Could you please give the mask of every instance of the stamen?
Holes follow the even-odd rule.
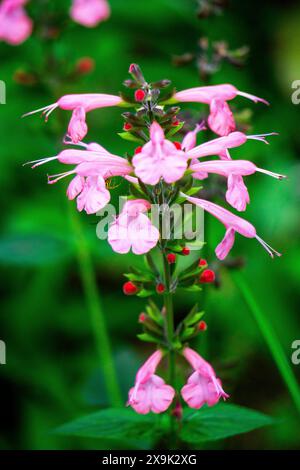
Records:
[[[57,158],[57,156],[53,156],[55,157],[50,157],[37,160],[24,163],[23,166],[31,164],[35,164],[31,167],[33,168],[37,168],[36,167],[53,160],[56,160]]]
[[[86,149],[87,149],[88,145],[86,143],[82,142],[75,143],[73,142],[71,137],[67,134],[66,134],[63,140],[63,144],[68,145],[73,145],[83,147]]]
[[[247,136],[247,139],[252,140],[256,140],[264,142],[264,143],[269,144],[269,143],[265,138],[265,137],[274,135],[278,135],[278,133],[274,132],[271,133],[261,134]]]
[[[282,254],[278,252],[274,249],[262,239],[257,235],[256,234],[256,238],[259,242],[262,245],[272,258],[274,258],[274,254],[275,255],[280,257],[281,255]]]
[[[23,113],[22,118],[34,114],[41,112],[45,117],[46,121],[47,121],[49,116],[58,106],[57,102],[47,106],[24,114]]]
[[[62,173],[54,175],[47,175],[48,180],[48,184],[53,184],[60,180],[61,179],[72,174],[76,173],[76,171],[74,170],[71,171]],[[51,179],[51,178],[56,178],[52,180]]]
[[[267,105],[269,105],[269,102],[262,98],[260,98],[256,96],[245,92],[239,91],[238,90],[237,94],[251,100],[256,103],[259,102],[261,102]]]
[[[268,170],[262,169],[257,167],[256,170],[259,172],[264,173],[268,175],[277,179],[281,180],[287,177],[286,175],[279,174],[272,172]]]

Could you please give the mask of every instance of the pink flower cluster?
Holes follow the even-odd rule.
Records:
[[[140,179],[144,184],[153,186],[162,181],[168,184],[172,184],[180,180],[188,169],[195,179],[205,179],[211,174],[219,174],[227,179],[226,201],[238,211],[244,211],[250,199],[243,178],[256,172],[263,173],[278,179],[284,178],[284,176],[258,167],[252,162],[245,160],[232,160],[229,153],[230,149],[244,145],[249,140],[257,140],[267,143],[265,137],[273,134],[249,135],[236,131],[196,146],[197,133],[202,130],[204,126],[198,126],[186,135],[180,145],[165,138],[164,131],[155,120],[151,125],[149,131],[150,140],[134,156],[131,162],[124,158],[112,154],[96,143],[85,144],[81,141],[87,132],[86,113],[97,108],[119,105],[123,102],[118,96],[103,94],[83,94],[79,95],[65,95],[55,103],[31,113],[42,111],[47,119],[56,107],[73,112],[68,128],[68,139],[64,142],[80,145],[85,150],[71,149],[62,151],[59,155],[34,162],[34,166],[56,159],[62,163],[76,165],[72,170],[49,178],[49,183],[54,183],[65,176],[73,175],[74,179],[70,183],[67,193],[69,199],[77,198],[77,206],[79,211],[85,210],[88,214],[96,213],[110,201],[110,195],[105,185],[105,180],[114,176],[121,176],[134,183]],[[114,250],[119,253],[127,253],[130,249],[137,254],[146,253],[155,246],[159,238],[159,233],[150,223],[146,214],[150,207],[149,201],[127,204],[109,230],[108,240]],[[255,227],[246,220],[211,202],[182,194],[189,202],[198,206],[218,219],[226,228],[225,236],[216,249],[216,255],[221,260],[225,258],[233,246],[236,232],[248,238],[256,238],[271,255],[280,255],[257,235]],[[176,99],[192,99],[210,102],[218,96],[224,99],[229,99],[237,93],[235,88],[228,85],[219,85],[212,87],[196,88],[194,92],[188,90],[175,94]],[[215,156],[220,158],[216,160],[200,161],[205,157]],[[253,96],[238,92],[244,96]],[[226,113],[222,119],[226,122]]]
[[[12,45],[18,45],[24,42],[32,33],[33,23],[27,14],[24,7],[28,2],[28,0],[2,0],[0,7],[0,41],[2,40]],[[86,27],[95,27],[101,22],[109,18],[110,14],[110,8],[107,0],[73,0],[70,12],[71,18],[76,22]]]
[[[146,414],[151,411],[155,413],[161,413],[167,410],[173,401],[175,394],[175,390],[171,386],[166,384],[162,378],[155,374],[157,368],[163,356],[162,350],[157,350],[148,359],[138,371],[136,377],[134,386],[129,392],[128,404],[137,412],[141,414]],[[194,370],[187,382],[181,390],[182,397],[189,407],[197,409],[201,408],[205,404],[211,406],[215,405],[221,398],[225,399],[229,397],[224,391],[220,380],[216,376],[215,372],[209,363],[204,360],[200,355],[189,347],[185,347],[182,353]]]

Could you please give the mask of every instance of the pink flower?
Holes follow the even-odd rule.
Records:
[[[226,102],[234,98],[238,95],[243,96],[255,102],[262,102],[266,104],[269,103],[265,100],[253,95],[239,91],[232,84],[221,84],[223,85],[218,85],[203,87],[197,87],[185,90],[175,93],[174,98],[180,102],[196,102],[205,103],[210,105],[210,114],[208,119],[208,123],[211,129],[217,134],[223,136],[228,134],[235,129],[235,122],[231,110]]]
[[[210,104],[210,114],[208,118],[208,124],[211,130],[217,134],[221,136],[227,136],[230,132],[234,131],[236,127],[233,115],[226,101],[224,101],[217,99],[213,99]]]
[[[109,18],[110,14],[110,8],[108,2],[105,0],[73,0],[73,1],[70,13],[72,19],[76,22],[86,27],[91,28],[97,26],[101,22]]]
[[[164,380],[155,374],[156,369],[162,358],[162,352],[159,350],[152,354],[139,370],[138,370],[135,381],[135,385],[129,392],[128,404],[139,414],[146,414],[151,411],[155,413],[161,413],[167,410],[173,400],[175,393],[174,389],[170,386],[165,384]]]
[[[263,134],[259,135],[245,135],[244,133],[236,131],[229,134],[229,135],[217,138],[204,143],[193,148],[187,151],[186,154],[187,158],[191,158],[191,159],[204,157],[206,156],[217,155],[221,157],[228,158],[226,153],[228,149],[238,147],[244,144],[248,140],[258,140],[263,142],[267,144],[266,137],[272,135],[276,135],[276,133]]]
[[[146,253],[156,246],[159,238],[159,232],[157,228],[153,226],[148,217],[143,213],[148,211],[152,207],[148,201],[141,199],[131,200],[126,202],[120,214],[110,226],[108,232],[108,240],[114,251],[123,254],[128,253],[131,248],[134,254],[142,254]]]
[[[95,109],[120,105],[122,99],[118,96],[106,94],[74,94],[70,95],[63,95],[57,102],[42,108],[30,112],[23,115],[23,117],[31,115],[40,112],[45,116],[45,120],[47,121],[50,115],[58,106],[60,109],[73,111],[68,130],[70,137],[76,139],[72,142],[77,144],[79,137],[83,138],[87,132],[87,127],[85,121],[85,113]]]
[[[33,25],[31,19],[27,15],[24,6],[27,2],[27,0],[3,0],[0,6],[0,39],[12,45],[18,45],[24,42],[31,34]]]
[[[111,154],[101,146],[95,143],[89,144],[80,143],[80,146],[84,147],[88,150],[67,149],[60,152],[57,156],[41,159],[34,162],[29,162],[33,168],[53,160],[57,160],[61,163],[66,164],[76,165],[74,169],[66,172],[48,177],[48,183],[52,184],[69,175],[75,175],[68,187],[67,192],[67,197],[71,200],[77,198],[77,207],[79,211],[85,210],[89,214],[96,213],[106,205],[110,199],[110,194],[106,187],[105,179],[115,176],[126,176],[133,170],[127,160],[118,156]]]
[[[198,102],[207,104],[211,104],[212,100],[228,101],[235,98],[238,95],[242,96],[251,100],[255,102],[262,102],[268,105],[267,101],[256,96],[237,90],[233,85],[229,84],[223,84],[219,85],[207,86],[201,87],[197,87],[188,89],[175,93],[174,97],[177,101],[182,102]]]
[[[242,176],[250,175],[256,172],[256,171],[264,173],[278,179],[282,179],[286,177],[257,167],[256,165],[249,161],[243,160],[234,160],[229,159],[227,160],[214,160],[206,162],[198,162],[194,163],[194,159],[189,169],[193,171],[193,178],[202,179],[207,177],[209,173],[215,173],[227,177],[227,181],[228,189],[226,195],[226,201],[238,210],[245,210],[247,202],[249,204],[249,197],[247,189],[243,181]]]
[[[167,183],[172,183],[180,179],[183,175],[187,167],[187,160],[184,152],[177,150],[173,143],[165,139],[163,130],[158,123],[154,122],[150,128],[150,141],[143,146],[141,152],[137,154],[133,157],[132,162],[135,168],[135,174],[146,184],[154,185],[158,183],[161,178]]]
[[[281,254],[276,251],[257,235],[255,227],[250,223],[241,217],[237,216],[220,206],[209,201],[188,196],[181,193],[188,201],[200,207],[208,212],[218,219],[225,226],[226,230],[225,236],[221,242],[217,247],[215,251],[218,258],[222,260],[227,256],[234,243],[236,232],[248,238],[256,238],[262,245],[270,255],[272,258],[274,255],[281,256]]]
[[[68,128],[68,134],[71,138],[73,143],[77,143],[81,141],[86,135],[88,131],[87,125],[85,121],[86,113],[84,108],[83,107],[79,107],[74,109]]]
[[[214,370],[211,365],[207,362],[196,352],[190,348],[186,347],[183,351],[183,354],[186,359],[192,366],[195,371],[189,378],[187,384],[182,388],[181,393],[183,398],[189,407],[197,409],[201,408],[205,404],[212,406],[216,404],[222,396],[223,400],[230,397],[224,391],[220,379],[217,378]]]
[[[194,130],[187,133],[183,139],[182,142],[181,146],[183,150],[187,152],[188,151],[192,149],[196,146],[197,138],[197,134],[201,131],[206,130],[205,126],[204,121],[199,124],[197,124]]]

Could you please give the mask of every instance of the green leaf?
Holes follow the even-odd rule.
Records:
[[[203,187],[204,186],[193,186],[193,187],[189,189],[186,193],[188,196],[192,196],[200,191]]]
[[[103,410],[97,412],[77,419],[61,426],[54,431],[56,434],[72,436],[78,436],[90,438],[109,439],[121,439],[126,438],[135,439],[141,439],[159,433],[158,425],[159,421],[158,417],[152,414],[142,415],[135,413],[132,409],[125,408],[111,408]]]
[[[153,281],[154,277],[150,273],[148,274],[142,273],[144,274],[129,273],[125,273],[124,276],[125,277],[129,279],[130,281],[135,282],[149,282]]]
[[[133,142],[136,142],[140,144],[144,144],[144,141],[141,139],[133,135],[129,132],[120,132],[122,133],[118,133],[118,134],[122,139]]]
[[[264,426],[274,424],[276,420],[259,412],[239,406],[220,403],[213,407],[206,407],[199,410],[186,410],[182,424],[181,439],[187,442],[194,443],[209,441],[214,441],[254,430]]]

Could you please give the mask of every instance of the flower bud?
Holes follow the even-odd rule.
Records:
[[[130,281],[126,282],[125,282],[123,286],[123,293],[126,295],[134,295],[138,292],[138,288],[135,284]]]
[[[144,323],[146,319],[146,315],[143,311],[142,313],[140,313],[138,321],[140,322],[138,323]]]
[[[172,264],[176,263],[176,255],[173,253],[169,253],[168,255],[167,253],[167,258],[168,264]]]
[[[132,63],[129,68],[129,72],[136,81],[136,82],[140,84],[144,84],[146,83],[144,77],[140,68],[137,64]]]
[[[201,320],[198,325],[198,330],[201,331],[206,331],[207,329],[207,325],[205,321]]]
[[[141,153],[142,149],[142,146],[138,146],[135,150],[134,153],[135,155]]]
[[[199,279],[200,283],[210,283],[214,282],[215,278],[215,274],[213,270],[207,269],[203,271]]]
[[[181,150],[181,143],[176,141],[174,142],[173,143],[177,150]]]
[[[158,283],[160,284],[157,284],[156,288],[156,292],[159,294],[161,294],[165,292],[165,288],[166,289],[164,284],[162,283]]]
[[[184,247],[181,252],[182,255],[187,256],[190,254],[190,249],[188,247]]]
[[[200,267],[208,265],[207,261],[204,259],[200,259],[199,262],[198,266]]]
[[[140,102],[141,102],[145,99],[146,95],[146,94],[143,89],[139,89],[135,91],[135,101]]]
[[[128,131],[130,131],[132,128],[133,127],[130,123],[126,122],[123,127],[123,130]]]
[[[83,75],[91,73],[94,69],[95,65],[95,63],[93,59],[89,57],[83,57],[79,59],[76,64],[76,70],[79,74]]]

